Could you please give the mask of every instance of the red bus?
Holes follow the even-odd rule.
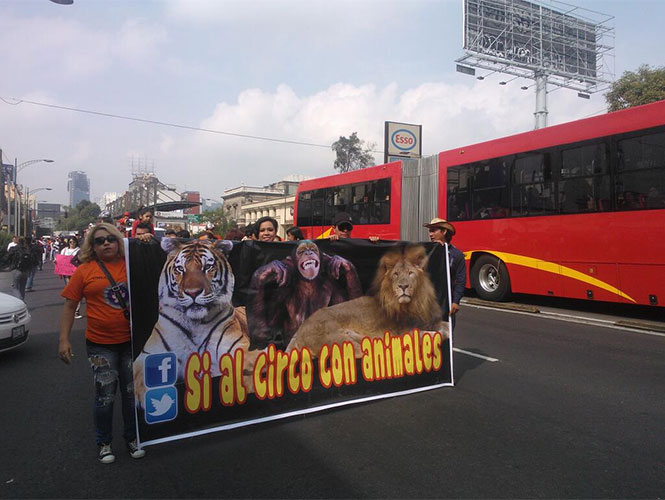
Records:
[[[437,215],[453,223],[458,231],[452,243],[466,253],[469,287],[473,287],[482,299],[505,300],[511,292],[658,306],[665,305],[665,100],[652,104],[541,129],[444,152],[422,160],[408,160],[302,182],[296,198],[295,221],[308,238],[328,236],[333,215],[342,210],[350,213],[354,222],[354,237],[377,235],[385,239],[427,240],[427,232],[421,224]]]

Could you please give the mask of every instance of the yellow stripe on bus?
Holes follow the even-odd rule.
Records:
[[[328,229],[320,235],[315,238],[317,239],[322,239],[329,238],[332,231],[332,227]]]
[[[488,250],[473,250],[475,251],[464,252],[465,259],[469,260],[472,254],[476,252],[488,253],[496,256],[502,260],[505,264],[513,264],[559,275],[586,283],[613,293],[634,303],[638,302],[620,290],[607,283],[571,268],[554,263],[521,255],[499,252]]]

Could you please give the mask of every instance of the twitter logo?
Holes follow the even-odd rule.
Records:
[[[177,391],[175,387],[164,387],[148,390],[145,394],[145,399],[144,403],[145,411],[145,419],[148,424],[152,424],[169,421],[175,419],[178,413],[177,396]]]

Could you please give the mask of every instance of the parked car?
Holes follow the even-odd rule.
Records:
[[[31,320],[31,316],[25,303],[19,299],[5,293],[0,293],[0,352],[10,350],[23,344],[28,340],[29,327]]]

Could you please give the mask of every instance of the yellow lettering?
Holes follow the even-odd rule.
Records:
[[[266,365],[267,359],[265,353],[261,353],[257,357],[253,374],[253,379],[255,391],[255,394],[258,399],[264,399],[267,394],[267,380],[262,378],[262,373]]]
[[[220,401],[223,406],[232,406],[234,403],[234,382],[233,359],[230,354],[225,354],[220,357],[219,364],[220,372],[221,376],[219,384],[219,393]]]
[[[374,365],[375,379],[378,380],[383,380],[385,377],[385,361],[384,354],[383,343],[381,339],[374,339],[372,347],[373,349],[373,357],[372,357]]]
[[[413,348],[413,340],[410,334],[406,333],[402,338],[404,346],[404,360],[405,370],[408,375],[414,375],[415,371],[414,359]]]
[[[422,343],[423,357],[424,367],[426,372],[430,372],[432,367],[432,340],[429,334],[423,334]]]
[[[307,392],[311,390],[313,382],[313,368],[311,352],[305,347],[302,352],[302,358],[300,368],[300,372],[302,387],[303,392]]]
[[[331,366],[332,370],[333,382],[336,387],[341,386],[343,379],[343,366],[341,353],[339,345],[333,343],[332,349]]]
[[[284,374],[287,369],[289,360],[287,354],[280,350],[277,353],[277,365],[276,394],[279,398],[283,395],[284,391]]]
[[[372,352],[371,341],[368,337],[364,337],[361,343],[362,359],[362,371],[364,380],[369,382],[374,380],[374,373],[372,361]]]
[[[185,369],[185,385],[186,389],[185,398],[185,409],[190,413],[195,413],[199,411],[202,399],[202,388],[198,376],[200,372],[201,364],[201,360],[198,354],[194,353],[188,358]]]
[[[295,349],[291,351],[289,358],[288,379],[288,387],[291,393],[295,394],[298,392],[300,384],[300,378],[298,373],[297,375],[295,368],[299,360],[299,351]]]
[[[384,357],[385,361],[386,371],[387,378],[391,379],[393,375],[392,362],[391,344],[390,340],[391,336],[389,330],[384,333],[383,345],[384,343]]]
[[[442,336],[440,332],[436,332],[434,335],[433,348],[433,369],[436,371],[440,370],[442,366]]]
[[[422,355],[420,347],[420,333],[417,329],[413,331],[414,345],[414,354],[416,367],[416,371],[418,374],[422,373],[423,368],[423,364]]]
[[[326,389],[331,387],[332,381],[332,375],[328,366],[329,348],[328,344],[324,344],[321,349],[319,355],[319,378],[322,385]]]
[[[236,401],[238,404],[242,404],[246,401],[247,395],[247,391],[244,385],[243,379],[244,354],[242,349],[237,349],[235,353],[234,361],[235,367],[235,381],[236,385],[235,389],[236,395]]]
[[[201,408],[204,412],[210,410],[212,397],[212,377],[210,373],[211,363],[211,354],[206,350],[203,354],[203,372],[201,373],[202,391],[202,399]]]
[[[398,336],[393,336],[391,339],[392,363],[393,369],[393,377],[398,378],[403,377],[404,373],[404,363],[403,358],[401,338]]]
[[[355,354],[353,344],[350,342],[344,342],[343,345],[344,371],[345,376],[344,383],[347,385],[355,384],[357,380]]]

